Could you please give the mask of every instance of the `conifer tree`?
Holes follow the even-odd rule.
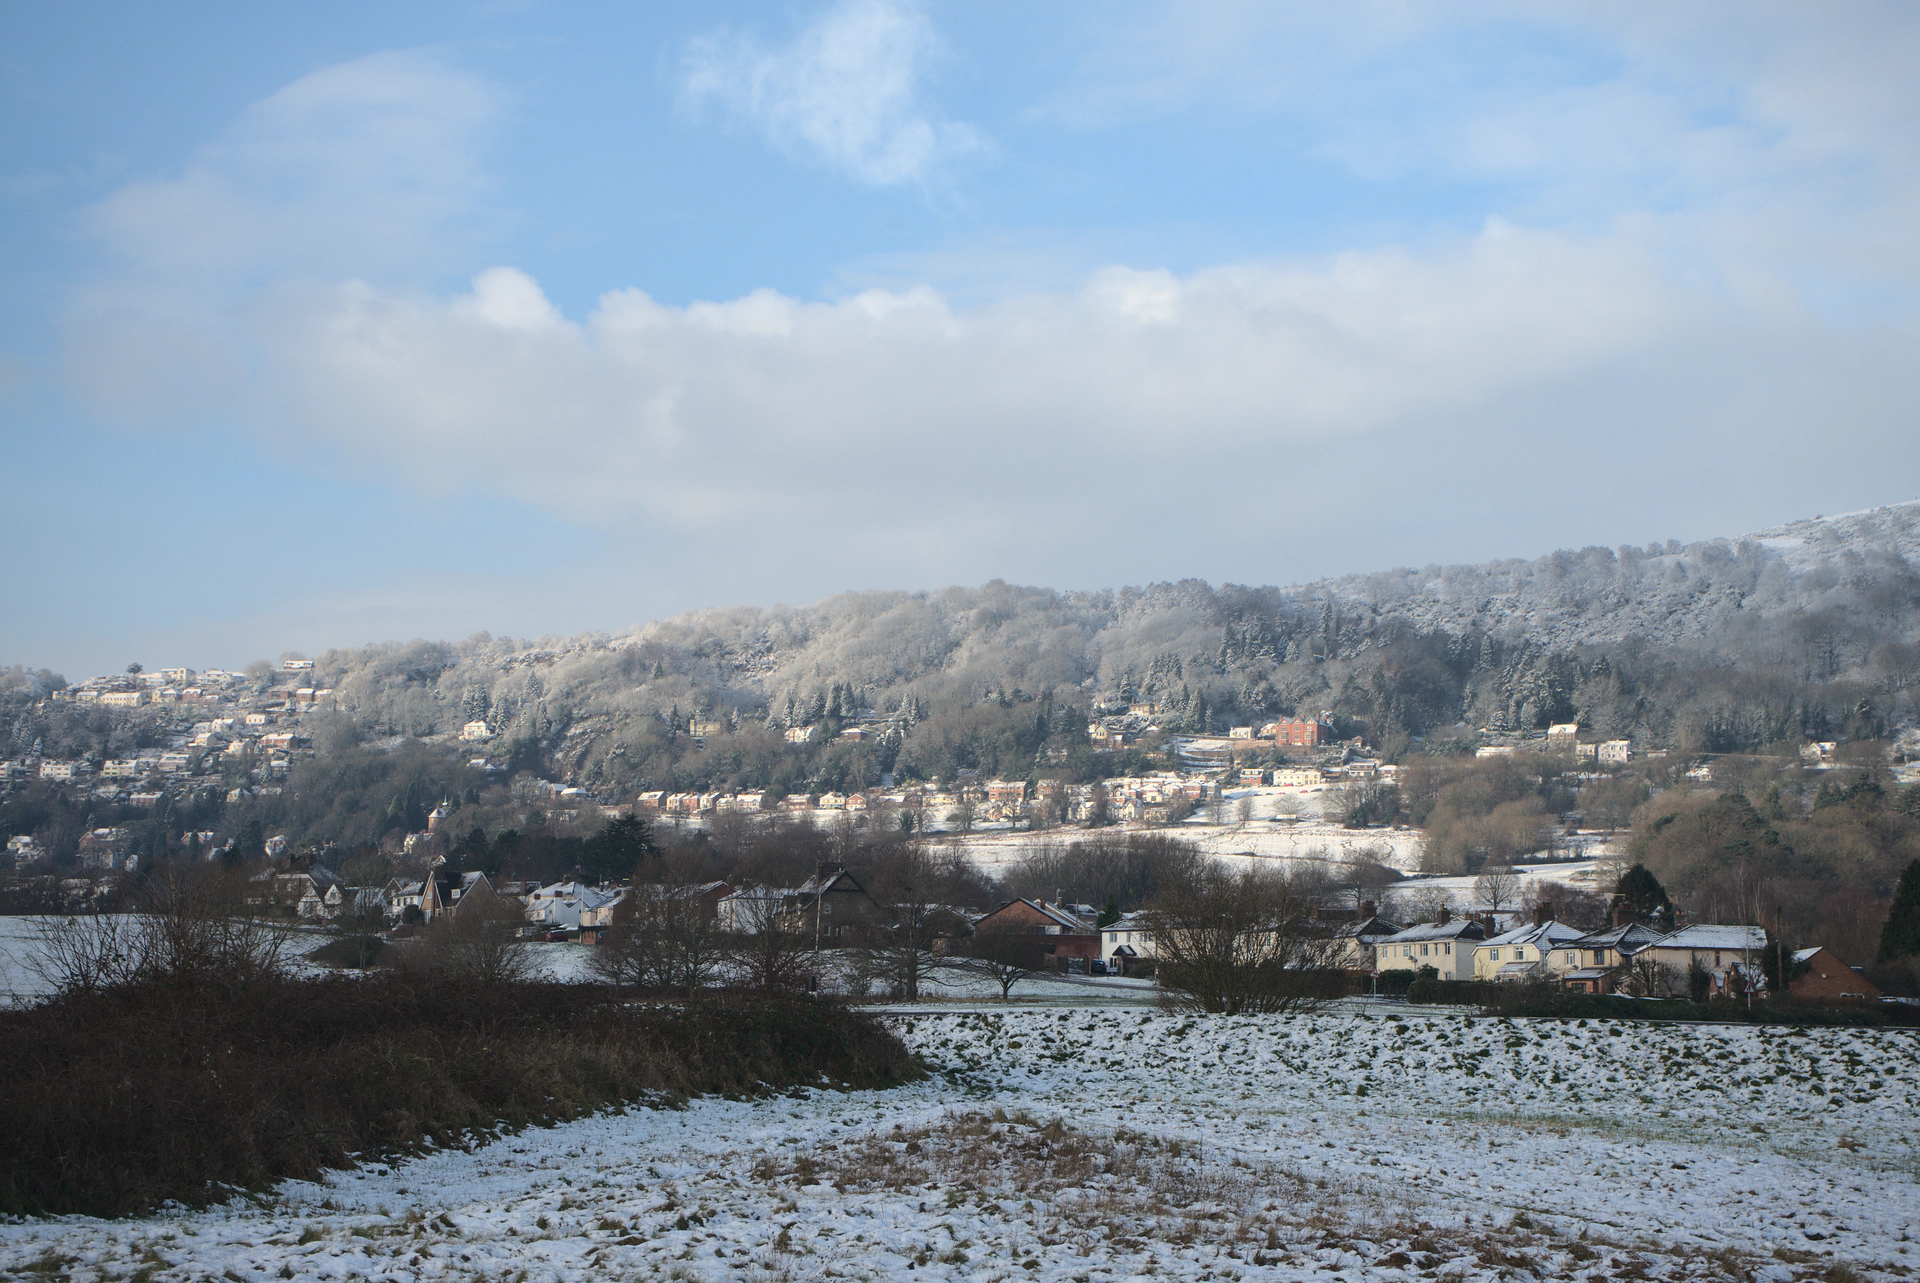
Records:
[[[1908,865],[1898,885],[1890,911],[1882,932],[1877,958],[1880,963],[1907,957],[1920,956],[1920,858]]]

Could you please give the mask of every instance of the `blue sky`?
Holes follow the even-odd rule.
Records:
[[[778,5],[16,6],[0,14],[0,433],[6,466],[0,659],[82,674],[140,662],[203,666],[388,638],[615,629],[696,606],[807,601],[844,589],[1005,580],[1084,588],[1180,577],[1283,584],[1340,572],[1719,534],[1920,495],[1916,336],[1920,12],[1903,4],[1600,6],[848,3]]]

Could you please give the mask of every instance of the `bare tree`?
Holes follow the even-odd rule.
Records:
[[[1244,796],[1236,802],[1235,812],[1238,825],[1244,827],[1251,822],[1253,816],[1254,802],[1252,796]]]
[[[750,987],[771,993],[802,988],[806,980],[809,939],[797,926],[781,895],[769,888],[747,887],[737,892],[733,900],[733,955],[742,979]]]
[[[1665,998],[1674,996],[1682,982],[1682,974],[1670,964],[1656,960],[1651,949],[1643,949],[1628,958],[1620,987],[1630,995],[1643,998]]]
[[[713,981],[720,972],[731,943],[697,897],[682,889],[637,883],[614,908],[607,933],[592,958],[593,971],[613,983],[648,988],[683,990],[690,996]]]
[[[76,915],[45,920],[35,926],[36,947],[24,964],[47,988],[57,993],[88,992],[125,984],[161,980],[244,984],[279,970],[286,937],[282,929],[247,914],[238,874],[206,866],[166,862],[157,865],[135,898],[132,914]]]
[[[1235,872],[1213,863],[1185,884],[1165,889],[1144,911],[1160,983],[1177,1005],[1219,1014],[1274,1013],[1314,1006],[1341,993],[1344,979],[1335,967],[1341,942],[1316,920],[1316,896],[1305,893],[1292,876],[1269,868]]]
[[[1009,999],[1013,986],[1045,968],[1047,958],[1043,937],[1013,932],[981,932],[957,944],[956,952],[961,957],[960,967],[987,975],[999,986],[1003,1000]]]
[[[1474,891],[1478,900],[1494,913],[1498,913],[1517,898],[1520,882],[1519,877],[1511,867],[1505,864],[1489,863],[1484,866],[1474,882]]]
[[[526,980],[533,962],[525,938],[526,919],[523,908],[514,900],[494,894],[482,882],[464,896],[455,909],[436,918],[424,936],[415,965],[424,966],[432,975],[451,982],[481,986],[503,985]]]
[[[899,856],[888,870],[885,884],[876,887],[876,897],[882,901],[881,920],[870,930],[870,941],[859,960],[862,970],[887,984],[891,992],[910,1001],[917,1001],[924,986],[936,983],[944,962],[933,953],[933,944],[951,924],[951,914],[935,899],[942,872],[917,844]]]

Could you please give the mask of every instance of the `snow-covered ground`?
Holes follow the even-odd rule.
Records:
[[[891,1092],[804,1092],[758,1101],[699,1100],[680,1112],[637,1110],[521,1134],[480,1149],[369,1167],[206,1211],[111,1223],[80,1219],[0,1225],[0,1271],[148,1279],[867,1279],[970,1280],[1564,1278],[1888,1278],[1920,1271],[1919,1039],[1911,1031],[1782,1030],[1489,1020],[1406,1008],[1384,1018],[1345,1007],[1295,1018],[1190,1018],[1145,1011],[1042,1010],[892,1017],[901,1034],[940,1071],[931,1081]]]

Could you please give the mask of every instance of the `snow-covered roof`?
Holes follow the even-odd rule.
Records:
[[[1767,945],[1766,934],[1763,928],[1752,926],[1700,924],[1683,928],[1667,935],[1656,942],[1658,948],[1732,951],[1764,949]]]
[[[1543,947],[1555,947],[1560,944],[1582,938],[1586,933],[1580,929],[1554,920],[1541,924],[1528,923],[1512,929],[1485,942],[1487,946],[1501,947],[1510,945],[1539,944]]]
[[[1444,923],[1434,922],[1410,926],[1389,938],[1389,942],[1395,944],[1435,940],[1470,940],[1477,943],[1484,938],[1484,929],[1478,921],[1470,918],[1457,918]]]

